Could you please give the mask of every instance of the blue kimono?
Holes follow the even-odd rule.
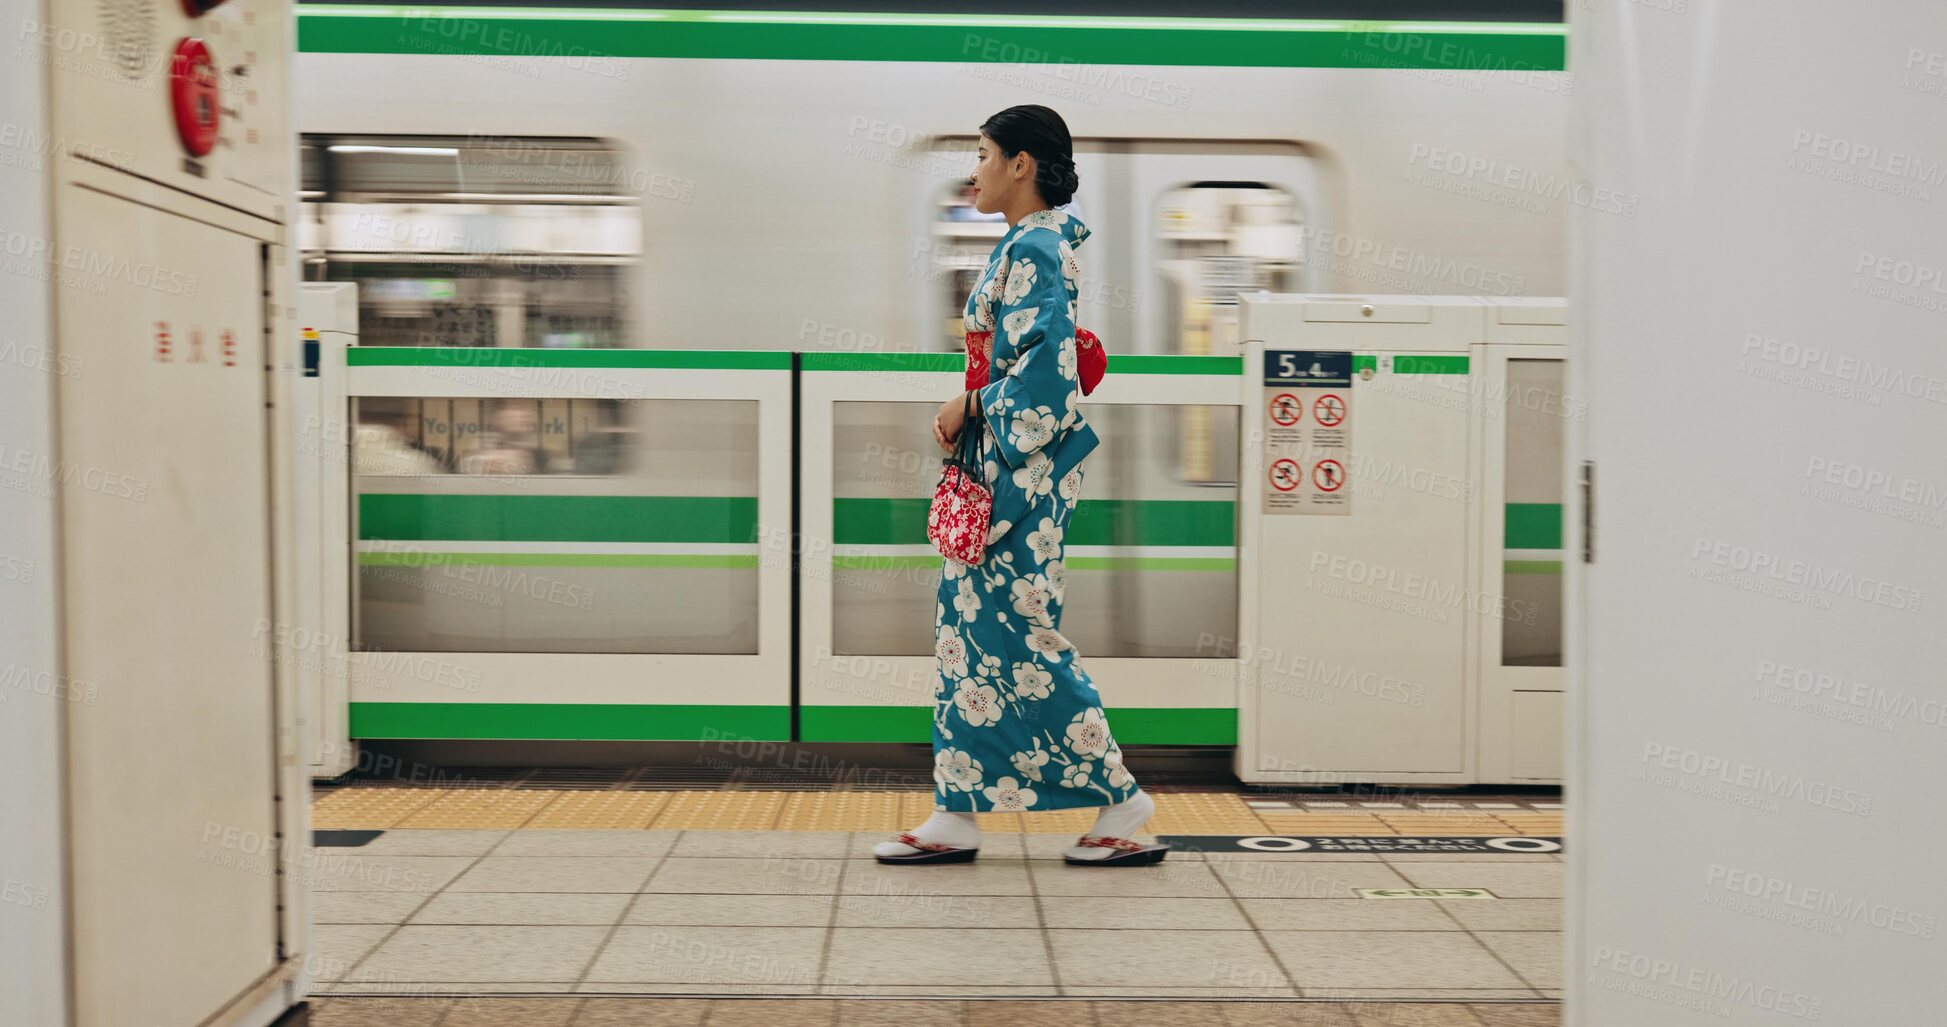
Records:
[[[1059,627],[1065,584],[1063,531],[1079,498],[1082,461],[1100,441],[1082,416],[1074,339],[1079,270],[1073,252],[1089,230],[1071,215],[1047,209],[1025,217],[1004,235],[968,302],[963,322],[968,331],[994,331],[990,383],[978,391],[986,425],[980,444],[985,480],[995,494],[989,545],[979,567],[945,559],[936,612],[937,671],[933,738],[937,809],[957,811],[1033,811],[1107,805],[1125,800],[1139,791],[1107,726],[1099,696]]]

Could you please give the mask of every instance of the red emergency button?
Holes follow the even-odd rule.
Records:
[[[172,59],[171,90],[175,120],[182,144],[192,156],[205,156],[214,148],[219,128],[218,76],[210,50],[200,39],[189,37],[180,42]]]

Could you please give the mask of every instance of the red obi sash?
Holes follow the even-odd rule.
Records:
[[[1106,351],[1094,334],[1085,329],[1076,328],[1077,369],[1083,395],[1090,394],[1106,373]],[[989,384],[993,331],[970,331],[965,334],[966,360],[965,387],[969,392]]]

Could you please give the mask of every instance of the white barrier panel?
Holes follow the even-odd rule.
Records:
[[[351,513],[356,572],[350,659],[351,736],[359,738],[636,740],[790,736],[791,561],[764,541],[789,536],[792,475],[791,354],[781,352],[362,348],[349,351]]]
[[[1561,300],[1500,301],[1469,297],[1278,295],[1244,295],[1248,347],[1240,400],[1248,407],[1241,475],[1244,551],[1260,555],[1244,566],[1237,772],[1245,781],[1335,784],[1356,782],[1541,783],[1559,780],[1561,669],[1561,370],[1565,307]]]
[[[1087,401],[1089,418],[1104,441],[1084,464],[1083,498],[1068,531],[1070,575],[1063,626],[1101,692],[1118,741],[1125,744],[1234,744],[1237,541],[1235,537],[1236,358],[1113,356],[1108,377]],[[933,628],[940,559],[925,538],[925,513],[942,459],[928,428],[936,406],[963,389],[964,357],[948,354],[807,354],[801,376],[800,716],[803,741],[928,741],[936,675]]]

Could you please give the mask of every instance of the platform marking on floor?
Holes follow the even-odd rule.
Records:
[[[1413,899],[1431,899],[1492,900],[1498,898],[1487,890],[1480,888],[1446,888],[1442,889],[1356,889],[1360,898],[1374,900]]]
[[[348,848],[363,847],[384,833],[382,830],[361,830],[323,829],[312,831],[312,843],[314,847],[339,847]]]
[[[1262,835],[1248,836],[1158,834],[1159,841],[1187,851],[1315,854],[1344,853],[1402,854],[1407,853],[1554,853],[1562,851],[1561,838],[1528,836],[1391,836],[1387,835],[1325,836]]]

